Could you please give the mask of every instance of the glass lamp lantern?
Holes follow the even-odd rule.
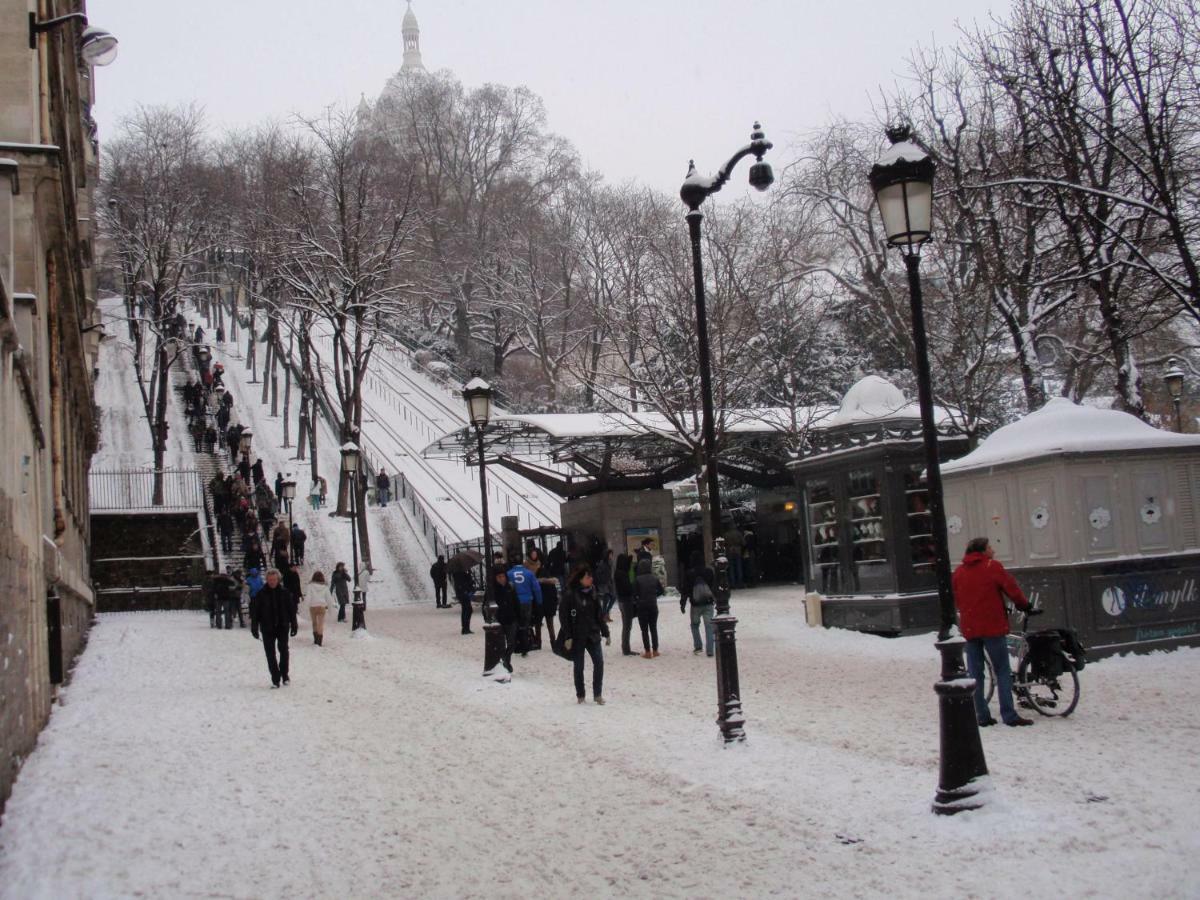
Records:
[[[912,133],[907,125],[886,130],[892,144],[871,169],[869,177],[875,196],[889,245],[904,248],[911,253],[917,253],[921,244],[929,240],[931,233],[934,176],[936,168],[934,160],[912,140]]]
[[[358,446],[352,442],[348,442],[340,448],[342,459],[342,470],[347,473],[351,473],[355,472],[359,469],[360,453]]]
[[[478,429],[486,428],[491,417],[494,392],[488,383],[476,373],[463,387],[462,395],[467,404],[468,418],[471,424]]]

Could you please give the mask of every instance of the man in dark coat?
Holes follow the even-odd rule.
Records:
[[[227,554],[232,552],[233,548],[233,517],[226,505],[216,516],[217,527],[220,537],[222,551]]]
[[[281,573],[274,568],[267,571],[265,586],[254,597],[250,605],[251,628],[252,637],[258,639],[261,635],[273,688],[279,688],[281,684],[289,684],[289,657],[288,638],[298,633],[297,604],[289,593],[281,584]],[[278,662],[275,656],[278,648]]]
[[[431,567],[430,576],[435,586],[435,608],[449,608],[447,586],[447,574],[446,563],[444,555],[438,555],[437,560]]]
[[[962,634],[966,641],[966,652],[969,674],[975,681],[974,703],[979,726],[994,725],[984,696],[983,655],[985,650],[993,663],[1002,721],[1009,726],[1033,725],[1032,720],[1019,716],[1012,701],[1011,686],[1012,681],[1007,642],[1009,626],[1004,600],[1006,596],[1021,609],[1029,610],[1029,603],[1015,580],[994,557],[994,551],[987,538],[974,538],[968,543],[962,564],[953,572],[952,586]]]
[[[390,498],[390,478],[382,468],[376,477],[376,492],[378,504],[382,507],[386,507]]]
[[[213,592],[216,603],[215,627],[220,628],[223,619],[225,629],[231,629],[233,614],[236,607],[240,613],[240,583],[234,579],[227,571],[215,575],[213,579]]]
[[[472,597],[474,589],[474,585],[471,573],[462,567],[457,567],[452,573],[456,598],[462,607],[461,618],[462,634],[466,635],[474,633],[470,628],[472,614]]]

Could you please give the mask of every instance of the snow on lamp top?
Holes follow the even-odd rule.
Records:
[[[1058,397],[1050,400],[1040,409],[1011,424],[999,429],[983,441],[975,451],[961,458],[941,465],[943,474],[952,474],[1066,453],[1100,453],[1165,448],[1200,448],[1200,435],[1183,435],[1158,429],[1125,412],[1081,406],[1066,398]]]

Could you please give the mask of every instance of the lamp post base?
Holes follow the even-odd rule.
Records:
[[[361,591],[355,591],[356,595],[352,605],[352,632],[357,630],[366,628],[365,619],[365,610],[366,604],[365,597]]]
[[[488,676],[494,673],[500,663],[504,653],[505,641],[501,625],[497,622],[488,622],[483,627],[485,639],[485,661],[483,675]]]
[[[940,761],[939,784],[932,809],[936,814],[947,815],[982,807],[986,801],[985,793],[991,788],[974,707],[975,682],[967,674],[963,665],[964,639],[958,635],[936,642],[942,661],[941,679],[934,687],[939,699],[940,741]]]
[[[725,745],[745,742],[744,719],[741,706],[735,630],[738,618],[727,613],[715,616],[712,621],[716,639],[716,660],[718,699],[717,723]]]

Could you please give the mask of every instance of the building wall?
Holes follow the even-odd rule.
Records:
[[[100,333],[83,331],[96,321],[90,247],[93,192],[97,168],[90,113],[92,73],[80,68],[76,42],[82,26],[75,19],[39,37],[37,50],[29,47],[28,13],[36,12],[41,20],[84,10],[80,0],[0,3],[0,229],[0,611],[0,807],[8,796],[17,772],[49,716],[55,688],[51,673],[65,673],[84,642],[95,606],[88,568],[89,526],[86,472],[97,442],[91,378]],[[52,660],[47,598],[57,597],[56,642],[62,653]]]
[[[678,584],[678,575],[674,526],[674,502],[672,492],[665,490],[603,492],[581,498],[569,500],[560,505],[562,527],[570,532],[577,546],[586,547],[593,536],[600,537],[615,554],[620,554],[626,547],[626,529],[657,528],[670,584]]]

